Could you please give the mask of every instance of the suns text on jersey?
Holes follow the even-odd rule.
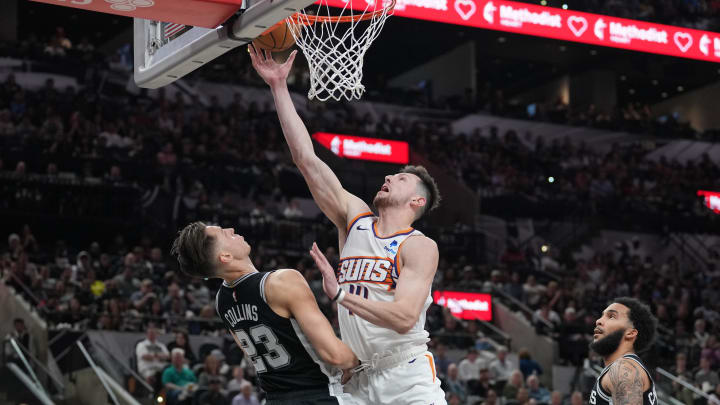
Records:
[[[390,285],[393,283],[392,274],[393,261],[389,258],[371,257],[347,257],[342,259],[338,267],[338,284],[349,283],[364,282],[386,284]]]
[[[230,323],[231,327],[235,327],[235,325],[241,321],[249,320],[256,321],[258,320],[257,309],[257,305],[243,304],[233,306],[226,312],[224,316],[226,320]]]

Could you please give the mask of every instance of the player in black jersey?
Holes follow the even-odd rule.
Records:
[[[636,354],[649,348],[655,337],[657,321],[648,307],[636,299],[624,297],[615,299],[603,312],[602,317],[597,320],[593,341],[589,347],[603,358],[606,367],[597,379],[589,399],[590,405],[656,405],[657,399],[654,383],[648,371]]]
[[[261,388],[267,392],[268,405],[299,404],[344,404],[348,399],[342,395],[339,371],[357,366],[359,361],[349,348],[335,335],[331,325],[319,309],[310,288],[302,275],[295,270],[287,269],[261,273],[256,270],[249,256],[251,248],[242,236],[236,235],[233,229],[207,225],[195,221],[184,228],[173,243],[172,254],[177,257],[182,271],[194,277],[221,278],[225,281],[217,293],[216,309],[223,322],[256,369]]]

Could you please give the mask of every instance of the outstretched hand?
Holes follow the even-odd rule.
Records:
[[[257,49],[252,44],[248,45],[248,50],[252,63],[252,65],[263,80],[271,87],[281,83],[285,83],[297,53],[297,49],[293,51],[284,63],[282,64],[275,62],[270,51]]]
[[[323,288],[327,296],[332,300],[338,294],[339,287],[334,270],[322,252],[321,252],[316,243],[313,243],[310,253],[322,275],[323,279]]]

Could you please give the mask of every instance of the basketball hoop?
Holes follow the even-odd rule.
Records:
[[[331,15],[330,0],[319,0],[317,10],[313,15],[304,10],[285,19],[293,29],[289,30],[308,60],[310,75],[310,87],[307,98],[325,101],[331,98],[338,101],[345,99],[349,101],[360,98],[365,91],[362,81],[363,56],[381,31],[388,16],[391,15],[397,0],[354,0],[357,4],[361,2],[365,3],[364,11],[353,10],[353,0],[343,0],[344,6],[334,10],[340,10],[338,15]]]

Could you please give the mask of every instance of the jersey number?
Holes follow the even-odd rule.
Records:
[[[250,358],[253,363],[257,373],[263,373],[267,371],[266,364],[275,369],[286,366],[290,363],[291,357],[270,328],[262,324],[253,327],[249,329],[249,334],[243,329],[234,331],[240,343],[241,347]],[[255,344],[263,344],[268,354],[258,355]]]
[[[354,294],[366,298],[364,299],[368,299],[369,291],[367,287],[358,285],[351,284],[349,287],[349,292],[350,294]],[[349,311],[349,315],[354,315],[352,311]]]

